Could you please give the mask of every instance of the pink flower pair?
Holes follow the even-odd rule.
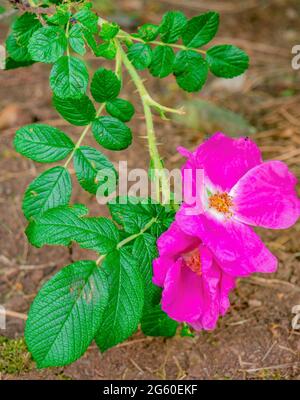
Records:
[[[219,315],[224,315],[229,306],[228,293],[234,288],[236,278],[246,276],[256,272],[271,273],[277,269],[277,260],[267,248],[250,225],[274,229],[286,229],[294,224],[300,216],[300,202],[295,191],[296,179],[285,164],[279,161],[263,162],[260,152],[256,144],[247,138],[233,139],[217,132],[192,153],[180,147],[179,152],[188,158],[183,168],[183,178],[185,169],[190,169],[193,177],[200,168],[204,173],[203,186],[199,192],[201,208],[194,216],[190,211],[193,204],[183,203],[176,215],[176,220],[171,226],[158,240],[159,257],[154,262],[154,273],[153,282],[157,285],[163,287],[162,308],[170,317],[180,322],[186,322],[197,330],[203,329],[210,330],[215,328]],[[188,182],[196,191],[195,181]]]

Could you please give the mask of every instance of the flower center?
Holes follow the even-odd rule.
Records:
[[[229,209],[233,206],[232,197],[227,194],[226,192],[222,193],[217,192],[217,193],[210,196],[209,199],[209,207],[215,209],[219,212],[228,216],[232,216],[232,212]]]
[[[184,260],[187,266],[195,273],[200,276],[202,274],[201,267],[201,263],[200,254],[198,249],[196,249],[192,251],[183,255]]]

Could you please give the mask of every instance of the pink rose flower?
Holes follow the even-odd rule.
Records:
[[[230,305],[228,297],[229,293],[235,286],[235,279],[222,270],[220,266],[216,261],[207,247],[201,243],[201,240],[196,236],[190,236],[181,231],[177,223],[173,222],[169,229],[158,239],[159,258],[154,261],[153,266],[154,272],[153,283],[159,286],[163,287],[161,306],[163,311],[167,313],[171,318],[179,322],[185,322],[192,326],[195,330],[211,330],[215,328],[219,315],[224,315]]]
[[[202,190],[197,190],[195,179],[187,184],[194,186],[192,191],[201,197],[201,210],[195,215],[190,214],[192,204],[183,204],[176,216],[176,220],[181,230],[192,237],[197,238],[211,251],[224,272],[234,277],[239,276],[245,276],[255,272],[271,273],[277,269],[277,260],[266,247],[251,226],[256,226],[274,229],[286,229],[293,225],[300,216],[300,203],[295,190],[296,178],[282,161],[271,161],[263,162],[260,152],[256,144],[247,138],[232,139],[221,133],[217,133],[202,144],[192,153],[182,148],[178,149],[180,153],[189,158],[183,169],[183,180],[185,169],[192,169],[194,178],[196,169],[202,169],[204,173]]]

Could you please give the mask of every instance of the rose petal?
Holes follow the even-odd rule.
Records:
[[[175,260],[169,257],[163,256],[161,256],[153,261],[153,275],[152,282],[156,285],[162,287],[164,286],[164,283],[166,275],[170,267],[174,264]]]
[[[234,139],[226,136],[222,133],[216,133],[197,148],[193,154],[187,161],[184,168],[196,168],[205,170],[205,174],[214,186],[224,191],[229,191],[247,171],[262,162],[260,150],[254,142],[247,138]]]
[[[256,233],[249,227],[237,221],[230,219],[223,222],[204,214],[193,216],[186,215],[186,207],[181,207],[176,216],[176,220],[182,230],[191,235],[198,236],[203,242],[210,249],[220,265],[223,271],[232,276],[246,276],[252,273],[257,272],[271,273],[275,271],[277,267],[277,260],[266,247]]]
[[[237,218],[242,222],[252,225],[260,226],[265,228],[282,229],[288,228],[296,222],[300,215],[300,203],[295,190],[295,186],[297,181],[295,177],[288,169],[287,165],[279,161],[269,161],[253,168],[244,175],[233,188],[230,193],[234,200],[234,204],[235,218]]]
[[[175,220],[170,226],[169,229],[160,236],[157,242],[157,244],[160,256],[166,256],[170,257],[178,255],[178,256],[182,253],[188,252],[198,246],[200,242],[199,238],[185,234],[179,227]]]
[[[189,322],[197,320],[201,315],[203,307],[203,298],[201,277],[192,271],[191,269],[186,266],[182,259],[180,259],[175,263],[174,263],[168,271],[165,281],[161,304],[162,306],[162,310],[173,319],[179,322]]]

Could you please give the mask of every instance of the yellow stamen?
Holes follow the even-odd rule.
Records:
[[[201,263],[200,254],[198,249],[197,249],[185,254],[183,257],[187,266],[194,272],[198,275],[201,276],[202,273],[201,268]]]
[[[233,206],[232,197],[227,194],[226,192],[222,193],[217,192],[217,193],[210,196],[209,199],[209,207],[215,209],[219,212],[228,216],[232,215],[230,208]]]

